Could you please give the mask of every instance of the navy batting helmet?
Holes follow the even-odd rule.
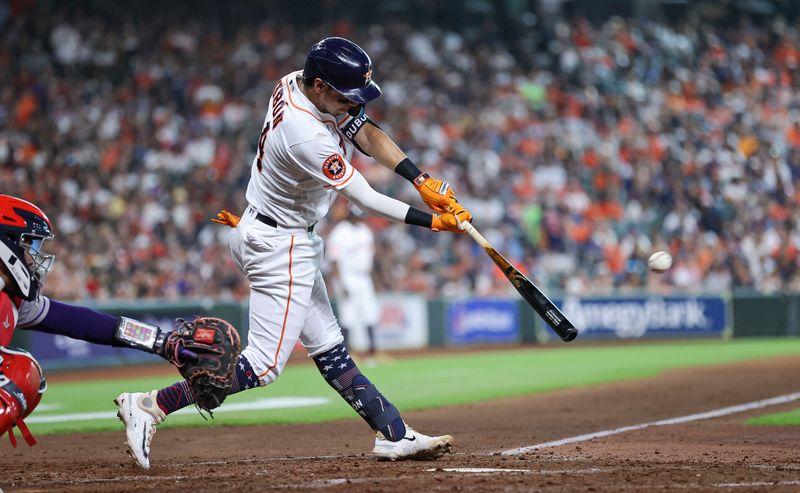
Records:
[[[338,37],[328,37],[316,43],[310,48],[305,64],[303,75],[305,79],[319,78],[350,100],[359,103],[365,103],[373,100],[380,96],[381,92],[379,85],[371,79],[372,71],[372,63],[370,58],[364,50],[352,41]]]

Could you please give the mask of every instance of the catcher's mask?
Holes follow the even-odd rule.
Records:
[[[29,301],[36,299],[54,262],[55,256],[43,252],[44,242],[53,238],[50,220],[40,208],[27,201],[7,195],[0,195],[0,258],[12,281],[11,291]]]

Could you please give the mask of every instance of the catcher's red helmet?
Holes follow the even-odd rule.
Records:
[[[21,349],[0,347],[0,437],[8,430],[12,445],[16,448],[16,441],[12,429],[17,426],[28,444],[32,445],[36,443],[23,421],[35,408],[39,403],[47,387],[43,372],[39,364],[31,354]]]
[[[54,260],[54,256],[44,253],[42,249],[43,242],[53,238],[50,220],[40,208],[27,201],[7,195],[0,195],[0,257],[13,282],[12,292],[30,301],[36,299]]]

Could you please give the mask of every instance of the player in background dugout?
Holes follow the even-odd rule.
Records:
[[[321,271],[324,240],[313,231],[317,221],[326,215],[338,194],[342,194],[362,210],[376,216],[437,231],[463,232],[461,224],[473,217],[456,200],[450,185],[422,172],[367,115],[364,106],[382,93],[372,78],[372,62],[364,50],[346,38],[325,38],[311,46],[303,69],[288,74],[277,82],[269,101],[246,193],[248,206],[240,219],[224,211],[219,217],[234,228],[230,237],[231,254],[250,284],[248,345],[241,354],[231,393],[269,384],[277,379],[297,341],[301,342],[327,382],[341,395],[375,432],[373,455],[382,460],[435,459],[448,452],[454,440],[450,435],[428,436],[411,429],[402,418],[399,411],[357,367],[343,342],[342,332],[332,310]],[[141,467],[150,467],[150,440],[157,426],[167,415],[194,403],[185,380],[171,386],[146,393],[124,393],[117,398],[119,412],[126,424],[127,445]],[[351,162],[355,147],[410,181],[434,213],[428,213],[375,191]]]
[[[344,201],[339,201],[333,206],[332,215],[337,222],[328,235],[326,243],[326,252],[330,265],[329,275],[332,280],[332,290],[335,295],[338,318],[343,334],[345,344],[349,349],[354,338],[361,340],[365,338],[367,343],[366,364],[369,368],[377,365],[379,361],[387,361],[389,357],[377,352],[375,329],[380,317],[380,307],[376,296],[375,287],[372,277],[374,254],[374,235],[370,227],[363,221],[364,213],[354,206]]]

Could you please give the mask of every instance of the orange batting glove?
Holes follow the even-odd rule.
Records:
[[[451,212],[440,214],[434,214],[432,222],[431,229],[435,231],[445,231],[463,233],[464,231],[461,225],[462,222],[471,222],[473,216],[466,209],[456,202],[453,212]]]
[[[428,173],[422,173],[413,182],[414,186],[417,190],[425,204],[429,206],[432,210],[440,214],[450,212],[458,206],[454,192],[448,182],[431,177]]]
[[[211,221],[217,223],[225,225],[234,228],[237,226],[240,221],[240,217],[225,210],[223,210],[217,214],[217,218],[212,218]]]

